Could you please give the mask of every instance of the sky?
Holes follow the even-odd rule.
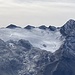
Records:
[[[24,27],[27,25],[32,25],[37,26],[44,25],[48,26],[50,25],[58,27],[62,26],[64,23],[70,19],[75,19],[75,0],[0,0],[0,27],[5,27],[9,25],[10,24],[15,24],[19,26]]]

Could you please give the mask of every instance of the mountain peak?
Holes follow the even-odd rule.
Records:
[[[18,41],[18,42],[20,46],[22,46],[29,50],[33,47],[32,46],[29,41],[21,39]]]
[[[75,20],[71,19],[65,23],[61,28],[60,30],[61,34],[65,36],[70,34],[75,28]]]
[[[36,27],[29,25],[28,25],[25,27],[23,28],[26,29],[31,29]]]
[[[71,24],[69,25],[75,24],[75,20],[71,19],[67,21],[66,24]]]
[[[48,28],[44,25],[42,25],[38,27],[40,28],[38,29],[44,29],[44,30]]]
[[[13,24],[11,24],[6,27],[7,28],[13,29],[16,28],[22,28]]]

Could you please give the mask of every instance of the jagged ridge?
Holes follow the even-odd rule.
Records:
[[[73,20],[69,20],[65,25],[61,27],[60,32],[61,32],[64,37],[65,35],[65,40],[63,45],[59,48],[60,49],[55,52],[55,58],[56,56],[55,62],[54,62],[51,64],[47,65],[44,71],[43,75],[75,75],[75,21]]]
[[[71,19],[72,20],[70,20],[63,25],[65,26],[60,27],[60,32],[65,39],[63,44],[62,44],[58,50],[53,53],[34,47],[33,46],[28,40],[21,39],[17,41],[10,40],[6,41],[6,42],[0,39],[0,75],[75,75],[75,21]],[[56,29],[56,27],[51,26],[47,27],[45,26],[41,26],[38,28],[45,30],[50,29],[51,31],[55,31]],[[25,27],[25,29],[32,29],[36,27],[31,26],[27,26],[29,27]],[[11,28],[9,27],[11,26],[7,27],[7,28]],[[13,27],[12,25],[11,29]]]

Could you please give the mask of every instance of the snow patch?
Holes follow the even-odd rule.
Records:
[[[60,39],[63,37],[62,36],[59,30],[53,31],[48,30],[44,30],[37,28],[36,28],[29,30],[20,28],[12,29],[5,28],[1,28],[0,31],[0,39],[3,39],[5,41],[12,40],[16,40],[23,39],[27,40],[35,47],[37,47],[41,49],[53,52],[57,50],[58,48],[59,50],[59,48],[62,44],[64,39]]]

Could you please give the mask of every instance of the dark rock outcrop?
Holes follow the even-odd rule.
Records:
[[[39,27],[39,29],[43,29],[46,30],[48,28],[44,25],[43,25]]]
[[[71,19],[70,20],[65,23],[67,24],[63,24],[65,25],[61,27],[60,31],[62,35],[66,36],[70,34],[73,30],[74,28],[75,30],[75,21]]]
[[[36,27],[29,25],[28,25],[25,27],[23,28],[26,29],[32,29]]]
[[[21,39],[21,40],[18,41],[18,43],[19,45],[24,47],[29,50],[33,47],[30,43],[29,41]]]
[[[50,29],[48,30],[55,31],[56,29],[56,27],[52,26],[47,27]]]
[[[2,40],[0,40],[0,47],[3,47],[1,48],[0,49],[0,75],[37,75],[40,71],[44,69],[45,66],[51,62],[53,62],[51,60],[51,56],[52,56],[54,55],[50,52],[45,51],[38,48],[32,46],[29,42],[29,41],[21,39],[22,40],[16,41],[10,40],[5,42]]]
[[[13,29],[18,28],[22,28],[13,24],[10,24],[10,25],[5,28],[8,28]]]

